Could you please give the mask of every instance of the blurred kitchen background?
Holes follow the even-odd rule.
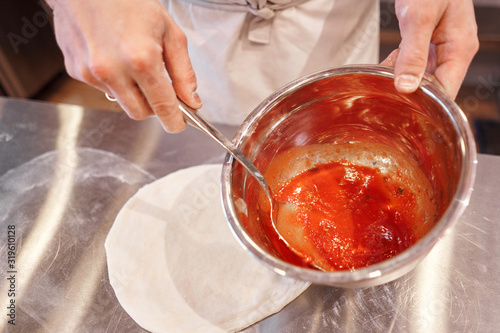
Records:
[[[116,111],[121,110],[117,104],[107,100],[102,92],[70,78],[65,72],[62,56],[55,42],[48,7],[40,0],[29,0],[17,1],[9,0],[3,2],[0,14],[0,96],[5,96],[61,103],[77,104],[93,109]],[[456,101],[465,113],[473,126],[478,144],[479,152],[500,155],[500,0],[474,0],[480,43],[480,49],[473,62]],[[381,0],[380,7],[380,59],[384,59],[400,42],[397,19],[394,13],[394,5],[392,0]]]

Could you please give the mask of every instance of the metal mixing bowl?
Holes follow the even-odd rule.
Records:
[[[393,69],[380,66],[347,66],[315,73],[299,79],[287,85],[262,102],[248,117],[240,127],[233,141],[254,163],[261,172],[280,153],[292,147],[319,144],[341,144],[378,142],[389,145],[409,157],[418,164],[434,188],[439,208],[439,216],[432,228],[416,243],[394,257],[367,267],[354,270],[328,272],[296,266],[283,259],[267,236],[259,222],[250,218],[248,212],[256,208],[249,206],[248,189],[252,177],[228,155],[224,162],[222,176],[222,193],[224,210],[231,229],[238,240],[253,256],[279,274],[289,276],[319,284],[343,287],[366,287],[388,282],[405,274],[415,267],[459,218],[468,204],[476,173],[476,149],[473,136],[466,118],[458,106],[435,84],[428,79],[424,79],[418,92],[408,95],[399,94],[393,86]],[[407,121],[410,117],[419,130],[410,129]],[[371,110],[385,108],[384,113],[376,113]]]

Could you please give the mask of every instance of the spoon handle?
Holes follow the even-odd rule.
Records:
[[[216,128],[206,120],[203,117],[197,110],[190,107],[183,102],[179,100],[179,107],[183,114],[188,124],[194,127],[208,135],[216,141],[240,163],[254,176],[264,189],[269,198],[272,198],[269,186],[263,175],[260,172],[248,158],[229,140]]]

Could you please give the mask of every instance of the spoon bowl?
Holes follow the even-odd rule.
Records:
[[[197,110],[190,107],[179,99],[179,108],[183,114],[188,124],[192,126],[206,134],[218,143],[237,161],[241,164],[258,183],[263,190],[270,204],[270,219],[274,231],[285,243],[286,241],[279,232],[275,222],[275,203],[272,190],[268,183],[262,174],[248,158],[228,139],[214,126],[205,119]]]

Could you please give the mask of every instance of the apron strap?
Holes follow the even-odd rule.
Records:
[[[236,0],[182,0],[184,1],[196,5],[213,9],[237,12],[248,12],[254,15],[249,24],[249,28],[248,37],[250,41],[261,44],[267,44],[270,42],[272,23],[272,19],[277,11],[283,10],[303,3],[309,0]]]

